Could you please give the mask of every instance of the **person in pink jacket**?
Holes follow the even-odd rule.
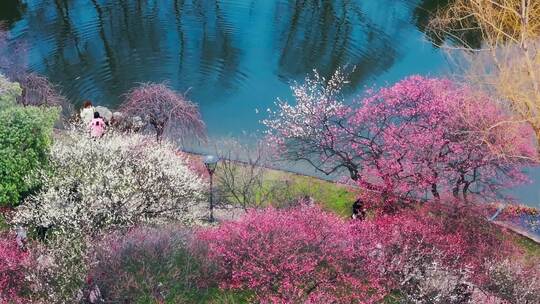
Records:
[[[92,119],[88,127],[88,128],[90,132],[90,136],[94,138],[101,138],[105,132],[106,126],[104,121],[100,116],[99,112],[94,112],[94,119]]]

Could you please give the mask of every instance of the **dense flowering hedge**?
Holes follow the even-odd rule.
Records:
[[[460,295],[464,298],[467,298],[468,287],[466,283],[469,279],[468,266],[463,261],[465,243],[461,236],[456,234],[446,233],[439,223],[421,219],[407,215],[385,215],[372,220],[359,223],[355,225],[353,230],[356,235],[355,247],[357,251],[367,255],[369,269],[375,276],[379,277],[387,292],[394,290],[399,290],[402,297],[412,302],[428,303],[445,303],[451,298]]]
[[[501,283],[494,283],[490,267],[510,256],[519,258],[520,254],[505,238],[504,233],[491,228],[487,222],[461,209],[456,209],[452,211],[429,207],[424,207],[391,215],[382,215],[372,219],[346,222],[315,207],[302,206],[283,210],[269,209],[251,212],[238,221],[224,223],[220,227],[200,230],[196,238],[208,247],[207,258],[218,265],[217,275],[222,288],[253,291],[258,301],[265,303],[339,303],[350,302],[371,303],[397,291],[402,300],[417,303],[469,303],[477,293],[484,293],[483,287]],[[489,293],[496,298],[501,291],[494,288]],[[513,280],[517,282],[522,278],[518,276]]]
[[[30,197],[18,208],[13,221],[25,225],[53,226],[79,230],[89,234],[95,234],[105,229],[128,227],[141,222],[162,222],[168,220],[190,222],[203,216],[204,208],[201,204],[205,190],[205,183],[187,168],[186,162],[175,154],[175,148],[169,143],[155,144],[145,136],[135,134],[129,135],[111,134],[97,141],[77,131],[70,131],[57,140],[52,148],[50,158],[50,171],[38,171],[43,185],[40,191]]]
[[[508,303],[522,303],[527,304],[540,303],[540,261],[534,260],[529,263],[525,261],[511,257],[495,263],[491,262],[486,262],[487,273],[488,279],[483,283],[482,288],[485,292],[481,296],[477,303],[486,303],[490,304],[501,303],[503,299]]]
[[[28,260],[28,253],[21,250],[12,234],[2,233],[0,236],[0,304],[9,303],[25,303],[25,302],[21,295],[25,285],[25,270]]]
[[[90,265],[87,262],[87,247],[93,244],[79,231],[72,230],[63,232],[60,228],[47,233],[47,237],[45,242],[32,241],[28,246],[29,258],[28,264],[25,274],[29,289],[28,296],[30,303],[44,303],[53,304],[76,303],[82,299],[82,291],[87,272]]]
[[[369,302],[381,296],[376,291],[378,287],[365,268],[365,263],[360,255],[354,250],[348,225],[335,216],[324,212],[317,208],[301,207],[288,210],[267,209],[260,211],[251,211],[239,221],[226,223],[215,229],[206,229],[199,232],[198,239],[207,242],[209,259],[216,262],[219,268],[218,272],[222,288],[253,290],[258,300],[264,303],[323,303],[360,301]]]
[[[1,239],[0,256],[0,274],[0,284],[12,287],[9,296],[16,304],[22,287],[27,287],[30,293],[28,300],[49,303],[69,303],[91,299],[118,302],[154,301],[159,302],[190,302],[202,299],[223,299],[230,297],[263,303],[376,303],[396,295],[401,303],[501,303],[503,299],[511,303],[537,303],[540,288],[538,260],[528,260],[506,240],[508,236],[475,214],[474,210],[449,204],[446,209],[437,204],[420,206],[392,214],[384,214],[361,221],[345,221],[316,207],[302,205],[294,208],[253,210],[237,221],[223,223],[218,227],[198,228],[193,236],[190,229],[178,226],[139,227],[124,231],[109,232],[96,238],[89,238],[76,231],[60,231],[55,229],[46,242],[29,244],[29,254],[19,251],[13,239]]]
[[[213,273],[202,268],[202,263],[197,254],[190,252],[188,244],[192,238],[190,230],[181,226],[137,227],[125,233],[114,232],[93,244],[92,253],[90,257],[92,266],[87,276],[87,294],[99,288],[99,294],[106,302],[121,303],[136,303],[146,299],[153,302],[182,303],[191,302],[204,295],[208,286],[214,281],[209,279],[213,277]]]
[[[430,303],[456,303],[455,298],[470,301],[476,286],[480,286],[489,280],[486,260],[495,263],[511,256],[518,258],[521,254],[511,243],[507,236],[481,216],[477,216],[475,210],[470,208],[442,205],[420,206],[413,210],[405,210],[393,215],[380,215],[367,221],[353,222],[352,227],[357,239],[355,246],[357,251],[370,253],[368,266],[380,279],[387,290],[399,290],[401,295],[413,302]]]

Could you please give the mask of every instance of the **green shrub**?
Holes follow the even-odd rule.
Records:
[[[7,107],[13,106],[17,103],[17,99],[22,93],[22,89],[18,83],[11,82],[0,73],[0,109],[3,109]]]
[[[41,167],[46,163],[48,151],[52,141],[52,132],[54,124],[59,115],[59,108],[52,108],[8,106],[0,108],[0,206],[15,206],[30,191],[36,186],[38,180],[30,178],[30,174],[35,170]],[[2,103],[11,100],[12,96],[3,94],[0,98]]]

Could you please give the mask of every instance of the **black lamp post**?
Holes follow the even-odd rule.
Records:
[[[207,170],[209,174],[210,180],[210,192],[209,196],[210,208],[210,222],[212,222],[216,219],[214,219],[213,211],[214,207],[213,202],[213,175],[216,169],[219,159],[217,156],[211,155],[207,155],[204,159],[204,163]]]

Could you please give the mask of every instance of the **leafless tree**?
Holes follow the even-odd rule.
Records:
[[[534,0],[456,0],[451,2],[449,6],[439,11],[430,22],[430,31],[438,37],[438,41],[449,40],[453,42],[442,45],[456,62],[459,69],[458,74],[463,75],[466,81],[477,85],[485,91],[495,93],[500,101],[505,103],[510,110],[515,114],[515,118],[510,121],[499,122],[499,124],[521,123],[526,122],[534,129],[538,141],[540,144],[540,1]],[[472,36],[481,41],[475,45],[470,41]]]
[[[235,205],[239,205],[245,210],[263,205],[268,202],[270,189],[265,184],[265,180],[268,170],[266,167],[268,159],[263,142],[258,142],[251,146],[241,143],[237,140],[229,140],[221,145],[217,153],[220,158],[220,162],[218,170],[216,170],[217,183],[220,190],[222,199],[226,202]]]
[[[182,139],[192,136],[201,139],[205,139],[205,125],[201,118],[197,105],[186,99],[184,95],[174,91],[165,84],[147,83],[143,83],[137,87],[128,92],[120,109],[121,112],[128,116],[141,118],[146,127],[150,127],[155,132],[157,141],[160,142],[166,132],[173,132]]]
[[[68,103],[66,98],[59,92],[59,88],[48,80],[46,77],[33,73],[24,73],[18,80],[22,89],[22,94],[18,102],[24,106],[59,106],[66,107]]]

